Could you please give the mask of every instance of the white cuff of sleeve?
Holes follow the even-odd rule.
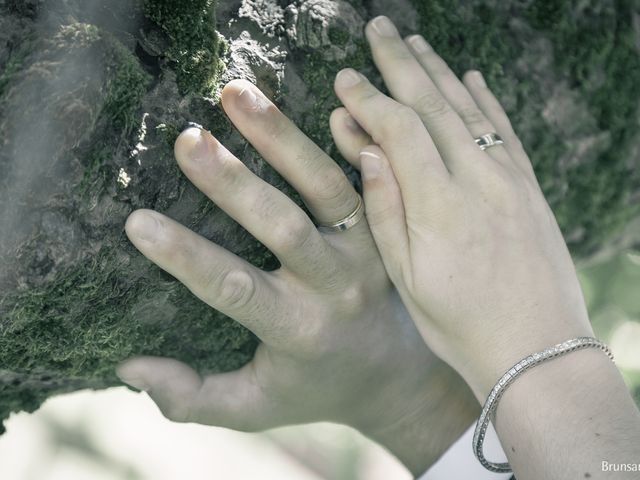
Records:
[[[425,474],[417,480],[464,480],[468,479],[481,480],[507,480],[511,478],[512,473],[496,473],[486,470],[477,460],[472,449],[472,440],[475,427],[475,422],[443,455]],[[507,459],[493,426],[490,423],[484,442],[484,452],[489,460],[506,463]]]

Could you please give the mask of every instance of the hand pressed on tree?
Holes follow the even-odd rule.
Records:
[[[346,232],[321,234],[301,208],[278,190],[258,178],[208,132],[190,128],[177,139],[175,151],[179,165],[192,182],[276,255],[283,266],[275,272],[263,272],[156,211],[135,211],[125,224],[128,237],[144,255],[180,280],[200,299],[251,329],[261,340],[253,361],[238,371],[202,377],[190,367],[174,359],[143,357],[129,359],[117,370],[123,381],[147,391],[165,415],[174,421],[203,423],[251,431],[301,422],[332,421],[349,424],[388,447],[415,473],[423,472],[472,421],[476,406],[470,391],[452,370],[428,351],[386,274],[365,219]],[[233,81],[223,89],[222,103],[230,119],[259,152],[298,190],[312,214],[322,223],[343,218],[356,207],[359,197],[340,168],[300,131],[254,86],[244,81]],[[358,133],[345,130],[341,136],[344,148],[358,144]]]
[[[562,235],[538,185],[529,160],[498,102],[486,87],[479,72],[469,72],[463,85],[420,35],[403,41],[389,22],[389,34],[374,21],[366,28],[374,59],[395,101],[377,91],[369,82],[352,69],[339,73],[335,90],[349,112],[371,137],[374,145],[361,156],[368,219],[388,271],[428,344],[461,373],[476,368],[488,378],[478,389],[484,395],[491,382],[520,356],[573,336],[593,334],[576,274]],[[473,139],[489,132],[499,133],[506,143],[481,151]],[[511,346],[512,339],[519,336],[529,338],[532,343]],[[494,352],[491,363],[484,362],[483,350]],[[547,335],[532,335],[543,327]]]
[[[366,32],[375,61],[393,98],[384,95],[356,71],[347,68],[338,74],[334,89],[346,108],[333,112],[332,125],[354,123],[361,127],[359,149],[347,149],[347,159],[361,167],[368,221],[388,272],[428,346],[462,375],[482,403],[497,380],[522,358],[571,338],[593,335],[575,269],[557,223],[539,187],[531,164],[501,107],[478,72],[467,72],[462,83],[422,37],[414,35],[403,40],[389,19],[380,16],[367,25]],[[497,410],[496,427],[518,480],[548,478],[599,478],[600,461],[633,462],[640,454],[640,417],[617,369],[602,352],[592,349],[575,352],[534,368],[508,388]],[[475,139],[496,132],[505,142],[482,151]],[[336,142],[341,145],[341,135],[336,131]]]

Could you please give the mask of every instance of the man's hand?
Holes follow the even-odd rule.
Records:
[[[332,421],[351,425],[392,450],[414,473],[421,473],[471,424],[477,405],[462,379],[428,350],[390,283],[365,219],[346,232],[322,235],[304,211],[281,192],[260,179],[208,132],[190,128],[177,139],[175,153],[180,167],[194,184],[277,256],[282,268],[265,273],[158,212],[141,210],[133,213],[125,224],[128,237],[144,255],[185,284],[200,299],[251,329],[262,341],[251,363],[237,371],[202,377],[189,366],[172,359],[144,357],[129,359],[117,371],[124,382],[147,391],[168,419],[183,422],[195,422],[251,431],[301,422]],[[262,155],[297,190],[316,219],[327,223],[347,216],[357,204],[359,197],[340,168],[296,127],[254,86],[244,81],[233,81],[223,90],[222,103],[229,118]],[[346,128],[341,134],[341,146],[348,149],[361,142],[361,131]]]

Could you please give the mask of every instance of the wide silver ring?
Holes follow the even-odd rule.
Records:
[[[349,215],[333,223],[318,223],[318,230],[323,233],[335,233],[345,231],[353,227],[363,219],[365,214],[364,204],[361,196],[358,194],[358,202],[356,208]]]
[[[504,142],[498,134],[492,132],[483,135],[474,139],[476,143],[483,151],[490,147],[504,144]]]

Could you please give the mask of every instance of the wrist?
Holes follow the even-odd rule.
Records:
[[[523,331],[510,335],[506,332],[492,342],[487,343],[483,353],[476,352],[463,366],[460,370],[461,375],[470,386],[479,402],[483,404],[496,383],[506,372],[520,361],[528,356],[573,338],[593,336],[593,332],[588,322],[581,325],[569,325],[565,328],[560,328],[545,332]]]
[[[383,422],[356,426],[363,434],[383,446],[393,454],[415,475],[420,475],[430,468],[440,457],[464,432],[477,417],[479,412],[479,407],[469,388],[455,371],[443,362],[437,361],[429,368],[428,379],[422,392],[415,401],[405,407],[403,414]]]
[[[601,461],[606,460],[612,462],[627,463],[639,454],[640,416],[616,367],[602,351],[591,348],[574,352],[544,363],[527,372],[507,389],[498,406],[495,418],[495,425],[512,467],[518,478],[549,478],[552,471],[555,478],[576,478],[588,472],[600,471]],[[570,456],[561,452],[571,452]]]

